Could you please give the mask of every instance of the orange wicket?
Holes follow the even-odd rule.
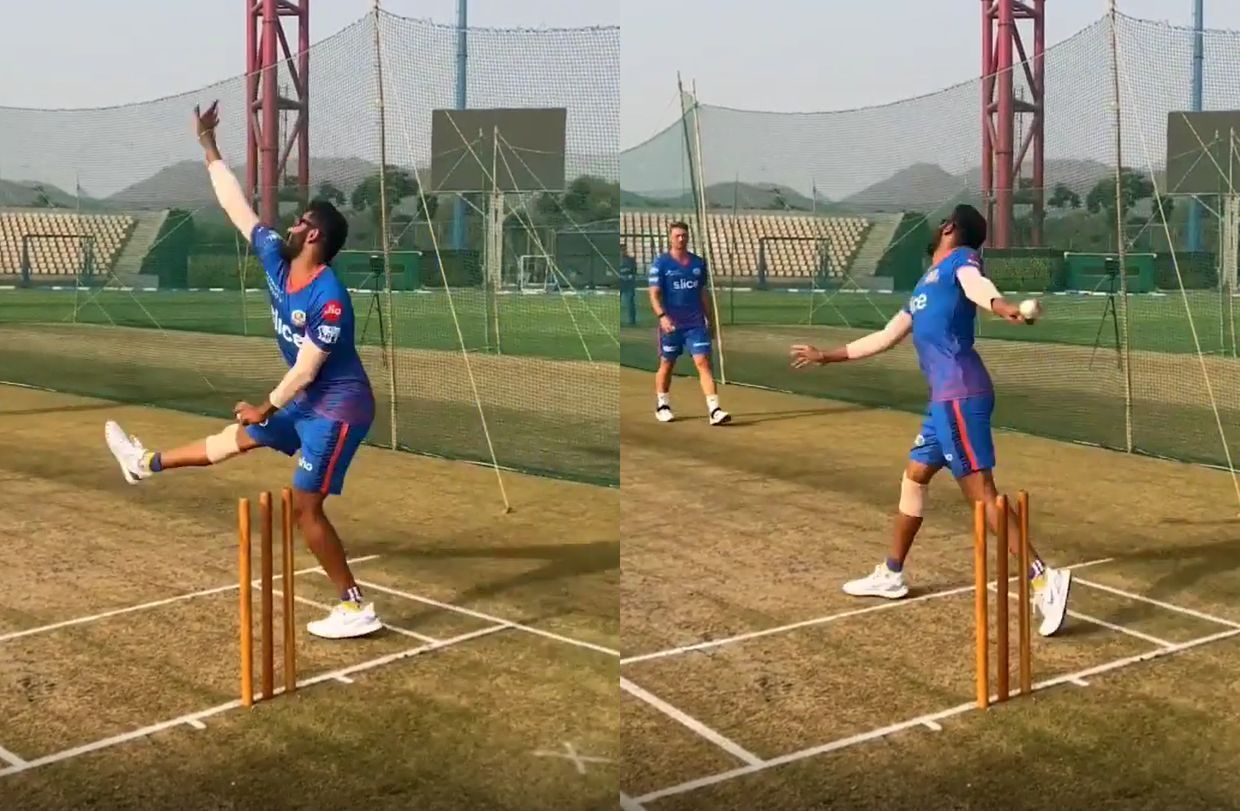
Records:
[[[260,612],[262,656],[261,673],[261,699],[268,700],[275,696],[274,554],[273,506],[271,492],[265,491],[259,494],[260,530]],[[250,499],[241,497],[238,502],[238,535],[241,678],[241,704],[249,708],[254,702],[253,669],[253,624],[251,555],[252,547]],[[281,526],[283,599],[284,692],[293,692],[296,688],[296,651],[292,490],[286,487],[282,493]]]
[[[1009,701],[1010,692],[1009,556],[1013,554],[1010,548],[1009,521],[1011,516],[1008,496],[1001,494],[996,498],[996,566],[997,702]],[[988,553],[987,548],[988,525],[985,502],[974,502],[974,551],[976,650],[976,699],[978,707],[984,709],[990,705],[989,672]],[[1018,576],[1018,638],[1020,693],[1028,696],[1032,691],[1031,610],[1028,576],[1030,553],[1029,526],[1029,494],[1023,490],[1018,492],[1016,511],[1018,527],[1018,543],[1016,553],[1019,565]]]

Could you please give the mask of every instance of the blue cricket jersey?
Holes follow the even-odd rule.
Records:
[[[912,337],[921,370],[929,383],[931,401],[943,401],[993,393],[992,381],[974,345],[974,327],[977,307],[965,294],[957,278],[957,270],[967,265],[982,270],[981,259],[977,252],[968,248],[958,248],[926,272],[915,287],[903,310],[912,316]]]
[[[698,255],[688,252],[684,262],[677,261],[671,254],[665,252],[654,259],[649,272],[649,286],[660,288],[662,295],[662,300],[665,311],[677,329],[698,328],[706,326],[706,315],[702,306],[702,290],[707,280],[708,271],[705,261]]]
[[[282,238],[275,230],[260,224],[255,227],[251,238],[255,252],[265,270],[274,329],[278,346],[285,361],[291,368],[303,341],[309,340],[329,355],[315,378],[293,402],[321,416],[353,424],[368,423],[374,419],[375,404],[372,388],[355,346],[354,314],[349,293],[329,265],[323,265],[309,282],[295,290],[289,277],[290,265],[280,254]]]

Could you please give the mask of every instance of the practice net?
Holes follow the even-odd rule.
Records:
[[[1234,426],[1240,416],[1240,381],[1233,287],[1219,282],[1226,236],[1217,199],[1186,197],[1165,185],[1167,113],[1189,109],[1194,32],[1117,15],[1118,63],[1113,63],[1110,17],[1105,17],[1045,52],[1046,87],[1044,220],[1035,224],[1029,158],[1016,184],[1012,248],[984,250],[987,273],[1010,298],[1043,295],[1047,314],[1037,325],[1016,327],[984,313],[978,317],[978,347],[997,384],[996,426],[1062,439],[1229,467],[1236,453]],[[832,347],[880,327],[898,310],[926,268],[931,231],[958,201],[987,210],[981,183],[981,80],[893,104],[839,112],[787,114],[739,110],[697,103],[687,95],[679,121],[620,156],[623,181],[622,241],[640,266],[665,247],[667,222],[680,218],[691,224],[694,249],[711,260],[722,343],[715,372],[728,381],[911,411],[923,410],[928,393],[909,342],[875,359],[804,371],[789,368],[788,347],[798,342]],[[1240,110],[1240,33],[1208,30],[1204,35],[1204,109]],[[621,363],[654,369],[653,317],[640,296],[631,312],[622,307]],[[1119,65],[1124,229],[1117,229],[1113,64]],[[1023,65],[1013,70],[1017,97],[1031,97]],[[1123,244],[1128,296],[1121,295],[1116,257]],[[1030,117],[1016,117],[1016,144],[1023,143]],[[705,230],[697,206],[705,201]]]
[[[455,107],[457,29],[377,11],[313,46],[310,52],[309,189],[298,188],[296,149],[280,182],[279,231],[290,227],[306,197],[331,199],[350,221],[349,240],[332,265],[352,291],[359,346],[379,403],[368,443],[578,480],[616,485],[619,479],[617,397],[619,348],[616,281],[618,230],[618,30],[613,27],[547,30],[469,29],[467,106],[474,108],[552,107],[567,110],[565,185],[543,193],[509,197],[501,244],[488,247],[480,201],[435,192],[429,187],[431,110]],[[274,342],[265,281],[248,242],[231,225],[216,202],[192,128],[192,107],[220,100],[219,148],[240,181],[245,179],[245,80],[241,76],[174,97],[114,108],[58,111],[0,108],[0,154],[28,175],[0,180],[0,380],[228,418],[236,401],[260,398],[286,371]],[[489,251],[498,255],[504,284],[486,285],[480,273]],[[279,143],[287,142],[298,114],[281,111]],[[293,78],[282,61],[278,81],[282,95],[293,95]],[[381,210],[386,207],[390,279],[385,271]],[[83,272],[82,245],[90,245],[89,273]],[[380,124],[379,75],[385,100]]]

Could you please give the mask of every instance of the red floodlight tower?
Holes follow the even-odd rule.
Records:
[[[990,224],[988,246],[999,248],[1012,247],[1013,205],[1025,157],[1031,156],[1031,188],[1021,191],[1021,201],[1031,203],[1033,208],[1031,241],[1032,245],[1041,245],[1044,214],[1044,98],[1045,0],[982,0],[982,102],[983,120],[982,191]],[[1014,91],[1014,50],[1019,56],[1019,69],[1023,68],[1028,88],[1028,98],[1017,98]],[[1017,23],[1021,20],[1032,20],[1033,52],[1028,55]],[[1033,116],[1020,144],[1015,143],[1015,117],[1028,113]]]
[[[278,194],[293,147],[297,146],[297,187],[302,206],[308,201],[309,179],[308,119],[309,115],[308,70],[309,65],[309,0],[246,0],[246,102],[247,158],[245,192],[252,202],[257,191],[260,197],[258,211],[262,223],[276,226],[278,221]],[[283,96],[279,93],[277,43],[282,51],[291,83],[293,98]],[[279,125],[280,109],[296,111],[297,117],[282,146]],[[284,18],[297,18],[298,49],[295,58],[283,27]]]

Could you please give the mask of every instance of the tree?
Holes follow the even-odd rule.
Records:
[[[1060,183],[1055,186],[1051,196],[1047,203],[1051,207],[1062,209],[1068,208],[1077,209],[1081,207],[1081,200],[1079,194],[1064,184]]]
[[[429,195],[423,202],[417,182],[408,170],[389,166],[384,176],[384,181],[386,188],[386,204],[389,214],[404,200],[411,197],[419,198],[415,219],[430,220],[434,218],[437,207],[437,198]],[[354,189],[350,198],[351,207],[358,212],[370,211],[376,226],[380,223],[382,211],[380,204],[380,173],[375,173],[362,180]]]
[[[581,224],[619,219],[620,191],[619,184],[593,175],[582,175],[573,180],[563,194],[543,193],[536,198],[534,208],[539,223],[549,225],[559,225],[569,221]]]
[[[331,202],[338,207],[343,207],[346,203],[346,194],[333,183],[329,181],[324,181],[319,185],[316,197]]]
[[[1143,173],[1130,169],[1122,169],[1120,191],[1125,211],[1129,210],[1139,200],[1151,197],[1154,192],[1153,181]],[[1109,176],[1098,181],[1088,194],[1086,200],[1086,208],[1092,214],[1103,210],[1114,216],[1115,202],[1115,177]]]

